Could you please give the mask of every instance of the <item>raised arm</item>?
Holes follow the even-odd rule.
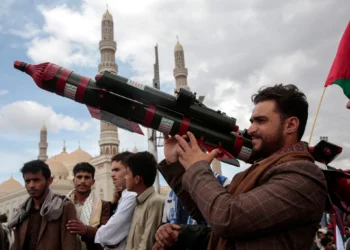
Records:
[[[321,171],[313,163],[304,161],[290,162],[282,164],[270,170],[271,176],[264,184],[246,193],[241,194],[235,197],[224,189],[217,181],[213,175],[209,170],[205,161],[200,161],[191,166],[186,172],[183,178],[184,189],[188,191],[196,203],[215,234],[220,237],[242,237],[247,236],[251,237],[262,232],[267,232],[271,229],[278,230],[291,223],[310,222],[315,222],[319,221],[325,205],[326,191],[325,179]]]

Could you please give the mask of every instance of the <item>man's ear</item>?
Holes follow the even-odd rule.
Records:
[[[135,184],[139,184],[140,183],[142,179],[141,176],[138,175],[134,177],[135,183]]]
[[[288,118],[287,118],[285,122],[285,131],[287,134],[291,134],[296,133],[298,132],[299,124],[299,119],[297,117],[293,116]]]
[[[53,176],[49,177],[48,182],[49,185],[51,185],[53,181],[53,177],[51,177]]]

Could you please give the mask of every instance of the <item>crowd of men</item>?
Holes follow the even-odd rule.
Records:
[[[75,188],[68,195],[59,195],[52,192],[49,187],[53,180],[48,165],[42,161],[36,160],[26,163],[21,169],[29,197],[21,206],[17,214],[6,223],[6,228],[14,234],[14,238],[7,241],[13,250],[29,250],[124,249],[128,250],[199,249],[217,250],[308,249],[335,249],[330,233],[319,231],[319,225],[325,210],[327,195],[327,183],[324,175],[309,152],[306,143],[300,141],[304,133],[308,117],[308,104],[305,95],[294,85],[278,85],[261,89],[251,98],[255,106],[250,119],[251,123],[248,132],[252,139],[254,160],[251,167],[235,176],[231,180],[212,172],[210,165],[213,159],[222,152],[217,148],[209,153],[203,152],[192,133],[172,136],[164,135],[164,160],[158,163],[150,152],[129,153],[125,152],[113,156],[111,175],[115,189],[114,198],[111,202],[103,201],[92,192],[95,170],[89,163],[78,163],[73,170],[73,181]],[[158,169],[172,189],[165,199],[156,192],[153,186]]]

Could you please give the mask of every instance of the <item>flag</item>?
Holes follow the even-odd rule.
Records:
[[[344,245],[343,236],[345,236],[345,232],[343,224],[339,215],[339,213],[337,207],[333,206],[334,213],[333,216],[333,228],[334,232],[336,249],[339,250],[345,250]]]
[[[350,99],[350,22],[349,22],[345,31],[340,41],[339,47],[334,60],[328,76],[324,86],[326,87],[330,85],[335,84],[339,86],[343,89],[344,94]]]

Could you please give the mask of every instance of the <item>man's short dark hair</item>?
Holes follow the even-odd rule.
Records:
[[[83,162],[76,164],[74,168],[73,169],[73,173],[75,177],[78,172],[86,172],[91,174],[92,175],[92,179],[94,179],[95,172],[95,168],[90,164],[86,162]]]
[[[23,175],[23,178],[26,173],[35,173],[35,174],[41,171],[42,175],[46,178],[44,179],[49,179],[51,176],[51,172],[48,165],[43,161],[41,160],[32,160],[34,161],[30,161],[24,164],[20,171]]]
[[[156,177],[157,171],[157,167],[156,169],[157,162],[154,156],[150,153],[146,151],[144,152],[140,152],[130,155],[126,160],[126,162],[127,166],[134,176],[141,176],[146,186],[149,187],[153,185]]]
[[[130,151],[126,151],[121,153],[120,153],[113,156],[111,159],[112,163],[114,161],[119,162],[119,161],[124,165],[126,165],[126,161],[127,157],[128,157],[134,153],[128,152]]]
[[[0,223],[6,223],[8,220],[8,218],[6,214],[4,213],[5,214],[1,214],[0,217]]]
[[[333,240],[328,237],[327,236],[323,237],[320,241],[320,242],[323,247],[326,247],[329,242],[333,242],[331,241]]]
[[[309,106],[305,94],[300,91],[295,85],[291,84],[285,85],[279,84],[272,87],[268,87],[260,89],[257,94],[252,95],[252,100],[255,105],[260,102],[270,100],[274,100],[276,103],[276,110],[280,113],[281,121],[283,121],[287,118],[294,116],[299,119],[298,140],[302,140],[301,139],[304,133],[308,117],[308,108]]]

